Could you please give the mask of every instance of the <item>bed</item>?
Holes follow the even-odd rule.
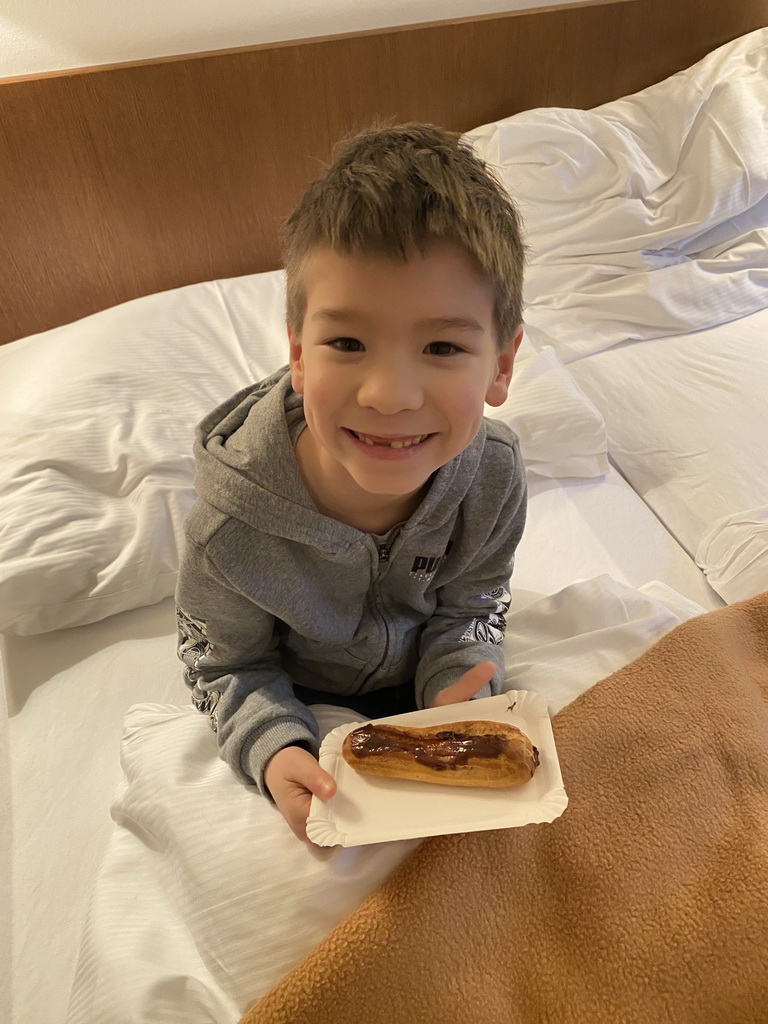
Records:
[[[1,83],[0,110],[14,157],[5,163],[4,277],[0,284],[0,423],[6,455],[0,474],[2,661],[0,764],[7,779],[2,851],[10,958],[3,1019],[72,1024],[237,1022],[262,997],[263,1020],[321,1020],[307,992],[322,991],[337,1020],[359,1020],[361,1007],[338,1011],[333,940],[409,866],[447,848],[431,840],[326,848],[298,845],[272,808],[252,798],[218,759],[207,722],[188,706],[176,657],[173,591],[183,519],[193,499],[190,435],[197,420],[218,401],[285,362],[277,226],[336,137],[375,114],[431,120],[462,131],[520,201],[531,251],[526,296],[526,332],[509,401],[496,413],[518,431],[529,476],[530,516],[516,562],[505,652],[509,687],[541,693],[556,723],[666,639],[711,613],[729,613],[768,590],[768,464],[766,460],[767,160],[768,5],[709,6],[628,0],[576,9],[551,10]],[[756,1023],[768,1002],[765,973],[757,970],[737,1019]],[[521,1010],[518,1020],[579,1020],[577,1003],[557,1009],[543,997],[538,1012]],[[326,707],[317,713],[324,731],[355,717]],[[768,946],[768,916],[754,914],[757,953]]]

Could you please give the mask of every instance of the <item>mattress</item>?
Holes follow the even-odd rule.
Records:
[[[167,599],[153,606],[129,611],[94,624],[32,637],[4,636],[2,649],[9,708],[9,737],[12,754],[13,868],[15,898],[13,934],[14,1019],[56,1024],[64,1021],[88,906],[113,826],[109,808],[121,779],[120,752],[123,716],[135,704],[187,704],[176,656],[173,600]],[[514,612],[575,582],[605,575],[634,588],[659,579],[700,609],[712,609],[722,603],[707,585],[700,571],[622,478],[613,469],[604,479],[556,481],[531,476],[528,524],[519,549],[512,589]]]

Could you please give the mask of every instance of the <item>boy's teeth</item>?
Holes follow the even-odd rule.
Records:
[[[370,446],[378,445],[383,446],[388,446],[394,449],[400,449],[409,447],[424,440],[429,435],[421,435],[405,440],[395,440],[387,443],[383,441],[376,442],[368,436],[358,432],[357,437],[366,444]]]

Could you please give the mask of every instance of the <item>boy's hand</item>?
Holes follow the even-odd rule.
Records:
[[[320,767],[316,758],[305,749],[290,745],[279,751],[268,761],[264,774],[264,781],[278,808],[295,835],[302,840],[306,840],[306,823],[313,794],[326,801],[336,793],[336,784],[333,778]],[[480,663],[464,673],[458,681],[439,693],[431,704],[433,708],[469,700],[492,679],[497,667],[491,660]]]
[[[307,841],[306,824],[313,793],[325,801],[336,793],[336,784],[333,778],[319,766],[317,759],[304,748],[289,745],[274,754],[267,763],[264,774],[264,781],[278,808],[294,833],[299,839]]]
[[[469,700],[492,679],[496,671],[496,664],[491,661],[484,661],[474,666],[462,675],[458,681],[438,693],[432,703],[431,707],[439,707]]]

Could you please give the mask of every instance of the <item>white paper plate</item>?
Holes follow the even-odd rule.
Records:
[[[379,719],[378,722],[424,727],[468,720],[502,721],[520,728],[539,750],[540,764],[531,781],[518,788],[502,789],[457,787],[360,775],[342,757],[342,743],[347,734],[360,726],[359,722],[344,724],[328,734],[322,744],[319,756],[320,765],[334,777],[338,787],[336,795],[325,803],[313,796],[306,828],[308,837],[319,846],[351,846],[445,834],[505,828],[552,821],[563,813],[568,801],[564,788],[546,702],[532,691],[511,691],[498,696]]]

